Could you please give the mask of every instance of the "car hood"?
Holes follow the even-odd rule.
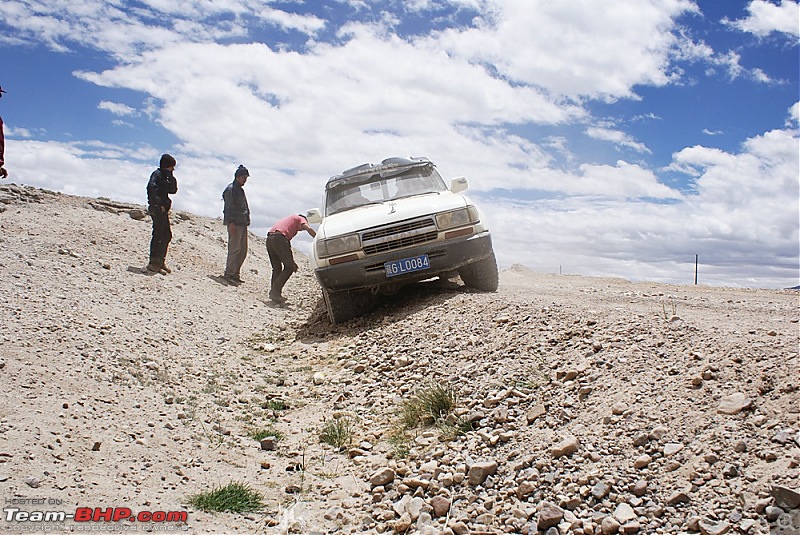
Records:
[[[445,191],[437,194],[430,194],[398,199],[377,204],[369,205],[353,209],[325,217],[321,223],[317,235],[317,239],[334,237],[378,226],[413,218],[465,207],[469,203],[463,195]]]

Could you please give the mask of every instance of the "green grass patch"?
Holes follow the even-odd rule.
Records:
[[[340,450],[352,443],[355,425],[354,419],[346,416],[341,416],[325,421],[319,431],[319,437],[321,441],[330,445]]]
[[[457,404],[457,395],[450,385],[434,384],[421,389],[410,399],[403,402],[400,412],[401,423],[405,429],[411,429],[421,424],[430,425],[442,421],[453,411]]]
[[[232,482],[227,485],[219,487],[210,491],[199,493],[189,497],[189,503],[196,508],[208,512],[233,512],[238,513],[258,511],[264,507],[262,495],[246,484],[237,482]]]
[[[276,442],[280,442],[284,438],[284,434],[282,432],[270,425],[262,428],[252,429],[247,434],[256,441],[260,441],[268,437],[274,437]]]

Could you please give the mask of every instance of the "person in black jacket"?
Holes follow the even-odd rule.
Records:
[[[175,158],[168,154],[162,154],[158,168],[152,173],[147,186],[148,204],[148,211],[151,217],[153,225],[152,237],[150,245],[150,258],[147,267],[149,271],[165,274],[171,273],[171,269],[165,263],[167,249],[172,237],[170,226],[169,213],[172,202],[168,195],[177,193],[177,181],[173,174],[176,164]]]
[[[247,255],[248,247],[248,227],[250,223],[250,213],[245,193],[243,187],[249,177],[249,171],[241,164],[235,172],[233,182],[226,187],[222,195],[224,203],[223,216],[223,223],[228,229],[228,251],[224,276],[225,280],[235,285],[244,282],[240,276],[241,267]]]
[[[0,119],[0,178],[5,179],[8,175],[7,171],[4,167],[4,152],[5,146],[3,126],[3,121],[1,116]],[[2,98],[2,94],[7,92],[0,87],[0,98]]]

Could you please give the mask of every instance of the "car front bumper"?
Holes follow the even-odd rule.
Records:
[[[401,285],[433,277],[443,273],[454,271],[463,266],[490,256],[493,250],[489,231],[478,234],[439,242],[434,242],[411,248],[393,251],[341,264],[316,269],[315,274],[321,286],[330,291],[336,291]],[[424,254],[428,255],[430,267],[424,270],[388,277],[383,267],[385,262],[420,256]]]

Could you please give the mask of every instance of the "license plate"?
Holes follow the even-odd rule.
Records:
[[[413,272],[420,271],[430,268],[430,263],[427,254],[399,260],[387,262],[384,265],[386,276],[391,277]]]

